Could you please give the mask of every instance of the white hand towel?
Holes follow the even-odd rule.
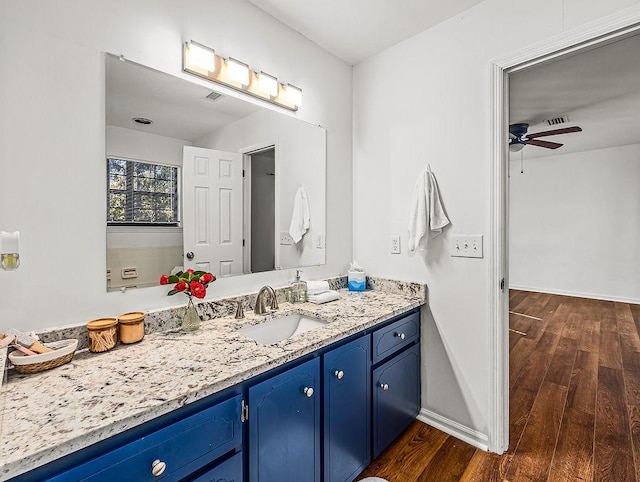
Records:
[[[330,290],[320,294],[310,295],[307,296],[307,300],[312,303],[317,304],[321,304],[340,299],[339,298],[339,293],[334,290]]]
[[[292,237],[295,243],[298,243],[302,238],[309,228],[310,224],[310,212],[307,194],[305,189],[302,185],[297,191],[294,199],[292,216],[289,229],[289,233]]]
[[[307,281],[307,296],[311,295],[320,294],[330,290],[330,287],[328,281]]]
[[[448,218],[445,213],[441,202],[439,190],[436,179],[428,166],[418,177],[414,190],[409,223],[409,232],[408,249],[413,252],[418,246],[425,250],[428,241],[441,233],[443,228],[450,223]]]

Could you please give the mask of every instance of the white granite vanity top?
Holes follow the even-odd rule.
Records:
[[[425,303],[426,286],[419,289],[406,289],[393,293],[381,291],[351,292],[340,290],[340,300],[322,305],[282,303],[275,316],[294,311],[316,316],[329,321],[325,326],[272,345],[261,345],[239,333],[238,329],[248,323],[256,323],[265,318],[248,313],[245,319],[237,320],[232,317],[218,318],[203,322],[201,328],[194,333],[162,332],[146,335],[142,342],[134,345],[121,345],[107,353],[78,355],[68,364],[39,374],[29,375],[10,375],[0,399],[0,480],[4,480],[73,452],[202,398],[220,391]]]

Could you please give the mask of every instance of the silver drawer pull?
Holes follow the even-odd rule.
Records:
[[[164,473],[166,469],[166,463],[165,463],[158,459],[157,459],[152,462],[152,472],[153,476],[158,477]]]
[[[405,334],[403,333],[395,333],[395,336],[401,338],[399,339],[404,340],[405,338]]]
[[[311,398],[313,395],[314,391],[312,387],[305,387],[303,391],[305,395],[309,398]]]
[[[340,371],[336,370],[334,373],[334,374],[338,380],[340,380],[344,377],[344,373],[341,369]]]
[[[380,389],[381,387],[383,391],[388,391],[389,387],[389,385],[385,383],[384,384],[380,382],[379,385]]]

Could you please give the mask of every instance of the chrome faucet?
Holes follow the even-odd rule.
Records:
[[[275,310],[279,309],[275,292],[272,287],[266,285],[261,288],[256,298],[254,310],[254,314],[263,314],[267,313],[265,301],[265,293],[269,294],[271,301],[270,309]]]

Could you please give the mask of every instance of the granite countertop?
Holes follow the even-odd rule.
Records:
[[[426,286],[399,283],[397,291],[380,282],[381,287],[363,292],[340,291],[340,300],[322,305],[281,303],[279,310],[268,316],[275,318],[294,311],[328,320],[327,325],[271,345],[262,345],[237,332],[243,325],[260,323],[265,317],[247,313],[245,319],[236,320],[231,315],[204,321],[198,331],[191,333],[171,331],[148,334],[140,343],[133,345],[119,345],[116,349],[100,354],[78,354],[70,363],[49,371],[31,375],[11,374],[2,389],[0,404],[0,480],[5,480],[131,428],[323,347],[425,303]]]

